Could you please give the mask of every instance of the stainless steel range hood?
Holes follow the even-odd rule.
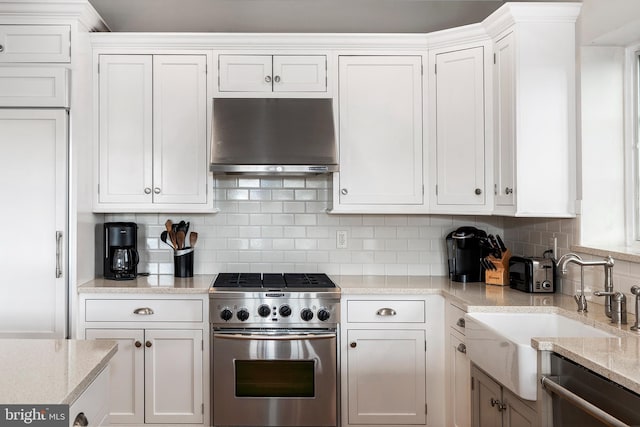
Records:
[[[338,171],[332,103],[332,99],[284,98],[213,98],[213,124],[210,171],[216,173],[275,174],[317,174]]]

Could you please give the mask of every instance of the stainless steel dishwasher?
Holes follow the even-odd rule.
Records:
[[[553,353],[551,357],[551,373],[541,377],[542,387],[552,395],[553,427],[591,427],[612,426],[617,427],[640,426],[640,395],[633,392],[563,357]]]

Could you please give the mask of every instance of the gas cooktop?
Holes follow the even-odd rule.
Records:
[[[297,273],[287,273],[283,274],[273,273],[219,273],[213,284],[213,288],[253,288],[276,289],[284,289],[291,291],[298,289],[304,290],[314,288],[336,288],[336,286],[326,274],[318,273],[311,274]]]

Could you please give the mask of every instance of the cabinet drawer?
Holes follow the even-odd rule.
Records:
[[[348,301],[347,308],[347,316],[348,322],[387,323],[425,323],[425,301]]]
[[[113,322],[203,322],[203,312],[202,301],[198,300],[154,300],[150,299],[112,300],[87,300],[85,307],[85,319],[88,323],[92,321]]]
[[[66,68],[42,67],[1,67],[0,72],[0,107],[68,107],[67,84],[67,72]]]
[[[447,320],[447,324],[452,328],[464,335],[465,333],[465,321],[464,317],[465,311],[458,307],[452,304],[448,304],[446,312]]]
[[[70,62],[70,26],[28,25],[0,25],[0,62],[13,62],[36,63],[55,62],[66,63]]]

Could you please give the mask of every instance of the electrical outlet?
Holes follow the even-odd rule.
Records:
[[[348,240],[347,231],[345,230],[338,230],[337,233],[336,241],[336,245],[338,249],[346,249],[348,246]]]

